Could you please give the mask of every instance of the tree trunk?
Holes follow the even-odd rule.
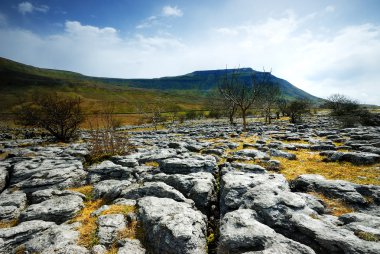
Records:
[[[242,111],[243,125],[243,130],[245,133],[247,124],[246,119],[246,109],[241,109]]]

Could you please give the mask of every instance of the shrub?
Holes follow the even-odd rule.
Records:
[[[67,142],[76,136],[78,128],[84,119],[80,105],[80,98],[73,98],[65,96],[60,96],[56,93],[51,93],[47,94],[41,94],[33,96],[31,101],[23,104],[16,109],[16,124],[32,127],[42,128],[46,130],[58,140],[58,141]]]
[[[86,159],[89,164],[91,164],[116,155],[126,155],[131,148],[126,133],[117,130],[118,127],[120,127],[120,122],[116,121],[115,120],[112,115],[112,111],[108,111],[99,114],[97,118],[89,123],[90,127],[90,137],[88,141],[89,153]]]

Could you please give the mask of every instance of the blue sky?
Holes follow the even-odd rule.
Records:
[[[26,1],[2,0],[0,4],[0,56],[40,67],[61,69],[79,72],[87,75],[129,78],[147,78],[178,75],[205,69],[222,69],[228,67],[251,67],[257,70],[272,69],[272,73],[317,96],[326,97],[334,93],[341,93],[356,99],[363,103],[380,104],[380,0],[268,0],[264,1],[248,0],[170,0],[166,1],[140,0],[83,0],[79,1],[59,0],[30,0]]]

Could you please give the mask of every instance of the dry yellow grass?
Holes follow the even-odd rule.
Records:
[[[16,226],[18,222],[17,220],[13,220],[9,221],[0,221],[0,229],[3,228],[8,228]]]
[[[93,186],[91,185],[84,185],[86,186],[82,186],[74,188],[70,188],[67,190],[75,191],[81,193],[86,196],[86,200],[91,200],[92,198]]]
[[[101,215],[112,214],[123,214],[125,215],[129,213],[137,211],[135,206],[123,205],[110,205],[108,209],[102,212]]]
[[[339,179],[361,184],[369,184],[380,185],[380,172],[379,168],[380,164],[361,166],[357,166],[347,162],[322,162],[323,157],[317,152],[312,152],[305,150],[291,151],[297,156],[297,160],[288,160],[284,158],[277,157],[275,158],[281,162],[281,172],[288,180],[292,180],[302,174],[318,174],[323,176],[328,179]]]
[[[159,165],[159,163],[155,161],[150,161],[143,164],[147,165],[145,166],[158,167]]]
[[[78,229],[80,235],[78,240],[78,244],[87,248],[89,248],[97,244],[98,243],[98,239],[96,235],[97,225],[96,220],[97,222],[97,217],[91,217],[91,213],[101,207],[104,203],[105,202],[101,199],[97,199],[99,200],[91,201],[87,201],[85,202],[85,206],[82,210],[76,217],[71,220],[71,222],[79,222],[82,224],[81,225]]]
[[[310,192],[308,193],[322,200],[330,211],[330,214],[336,216],[341,216],[341,215],[354,212],[354,209],[341,200],[339,199],[329,198],[324,195],[320,193],[314,192]]]

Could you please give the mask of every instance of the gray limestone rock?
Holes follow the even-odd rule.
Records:
[[[160,162],[160,170],[167,174],[187,174],[199,172],[207,172],[212,173],[216,167],[216,163],[215,159],[211,156],[196,156],[189,158],[171,158],[164,160]]]
[[[41,158],[25,159],[15,164],[10,182],[10,188],[17,188],[22,190],[27,193],[30,193],[39,190],[52,188],[57,189],[63,189],[84,184],[85,177],[87,173],[84,171],[81,160],[69,157],[67,158],[62,158],[48,159],[40,157]]]
[[[119,197],[127,199],[137,199],[148,196],[153,196],[161,198],[169,198],[181,202],[186,202],[190,204],[195,203],[191,200],[186,198],[182,193],[170,186],[162,182],[147,182],[142,185],[138,184],[134,184],[124,188],[122,188]]]
[[[45,190],[40,190],[32,193],[31,195],[31,199],[30,199],[32,204],[40,203],[47,200],[51,199],[54,197],[66,196],[70,195],[74,195],[78,196],[83,199],[85,199],[85,195],[82,194],[82,193],[66,190],[63,191],[54,189],[43,189]]]
[[[190,205],[182,202],[177,202],[171,199],[151,197],[146,197],[139,200],[138,202],[140,218],[143,224],[147,247],[151,253],[168,253],[195,254],[206,253],[206,218],[201,212],[193,210]]]
[[[21,211],[26,208],[27,202],[27,198],[25,193],[20,191],[11,192],[11,191],[6,190],[0,194],[0,220],[4,220],[7,221],[11,220],[16,219],[20,216]]]
[[[269,156],[265,153],[258,150],[252,149],[242,149],[244,150],[240,150],[234,153],[234,155],[245,157],[248,157],[254,159],[269,160]]]
[[[270,155],[276,157],[281,157],[291,160],[296,160],[296,156],[297,155],[293,154],[279,150],[275,149],[270,149]]]
[[[367,203],[366,199],[355,189],[356,185],[352,183],[346,181],[340,180],[326,180],[323,176],[312,174],[304,174],[306,175],[301,175],[294,180],[293,180],[291,184],[294,190],[305,192],[310,191],[314,191],[321,192],[327,196],[342,199],[347,202],[354,204],[363,205]]]
[[[123,239],[118,242],[122,247],[119,248],[118,253],[119,254],[145,254],[146,252],[146,251],[141,244],[139,240],[135,239]]]
[[[122,188],[131,185],[131,182],[127,180],[105,180],[99,182],[94,185],[93,193],[93,197],[96,199],[101,198],[106,195],[112,190],[116,188]]]
[[[145,180],[150,181],[160,181],[165,183],[180,191],[184,196],[194,201],[197,208],[207,215],[211,202],[216,199],[215,186],[215,179],[211,173],[203,172],[199,172],[197,173],[191,173],[186,175],[180,174],[173,174],[169,175],[162,173],[157,174],[150,177]]]
[[[256,253],[260,251],[264,253],[264,251],[271,253],[270,251],[275,251],[275,253],[292,254],[311,254],[315,253],[311,248],[289,239],[280,234],[276,233],[273,229],[261,223],[256,220],[256,214],[254,211],[247,209],[240,209],[235,211],[227,213],[221,222],[219,244],[218,249],[218,253],[223,254],[234,254],[250,252],[251,251]]]
[[[40,203],[31,205],[25,210],[21,213],[20,217],[20,221],[39,220],[49,221],[53,221],[57,223],[62,223],[72,218],[84,207],[82,198],[76,195],[70,195],[66,196],[60,196],[44,201]]]
[[[2,167],[1,166],[0,164],[0,193],[4,190],[7,185],[9,177],[9,174],[7,169]]]
[[[126,224],[125,220],[124,215],[120,214],[109,214],[105,215],[99,216],[97,221],[98,227],[97,235],[99,238],[99,243],[108,246],[112,244],[113,242],[117,240],[116,238],[120,230],[126,228]]]

